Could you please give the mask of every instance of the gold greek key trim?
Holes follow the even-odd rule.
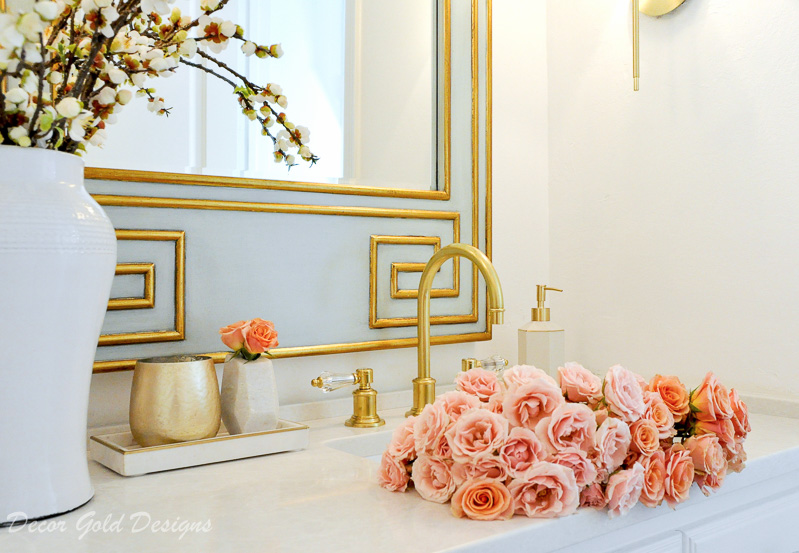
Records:
[[[144,182],[184,185],[261,189],[381,197],[438,200],[443,201],[451,199],[451,96],[452,92],[451,63],[451,0],[443,0],[444,20],[443,24],[444,40],[444,167],[443,190],[389,188],[355,185],[286,181],[251,178],[217,176],[133,170],[86,167],[84,173],[85,179],[109,180],[133,182]]]
[[[417,346],[417,337],[387,340],[377,340],[353,343],[295,347],[270,349],[271,357],[276,359],[334,354],[340,354],[413,347]],[[431,345],[437,345],[491,340],[491,331],[431,337]],[[94,373],[104,373],[130,370],[134,368],[136,359],[127,359],[123,360],[101,361],[94,364]],[[223,352],[202,353],[197,355],[210,356],[217,363],[222,363],[230,351]]]
[[[411,263],[395,262],[391,264],[391,272],[390,295],[391,299],[418,299],[418,289],[399,289],[399,273],[405,273],[409,272],[422,273],[426,265],[425,263]],[[454,288],[435,288],[431,290],[431,298],[442,297],[457,297],[459,294],[459,289]],[[441,248],[435,248],[436,251]]]
[[[108,303],[107,310],[127,310],[153,308],[155,300],[155,267],[154,263],[119,263],[116,267],[115,276],[138,275],[144,275],[144,280],[143,293],[142,297],[111,298]]]
[[[144,230],[116,230],[117,240],[145,241],[173,241],[175,245],[175,305],[174,330],[136,332],[100,335],[98,346],[109,346],[185,340],[185,231]]]

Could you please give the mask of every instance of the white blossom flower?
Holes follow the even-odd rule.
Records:
[[[79,101],[73,97],[64,98],[56,104],[56,109],[59,115],[71,119],[76,117],[80,114],[82,107]]]
[[[303,126],[296,126],[296,130],[299,135],[300,141],[303,144],[307,144],[310,140],[310,131],[307,127]]]
[[[31,145],[31,141],[28,135],[28,130],[21,126],[18,126],[11,129],[8,134],[11,139],[19,145],[23,147],[28,147]]]
[[[19,14],[32,11],[34,7],[35,0],[6,0],[6,10],[11,13]]]
[[[286,162],[289,166],[294,165],[295,160],[295,156],[290,154],[286,156]]]
[[[250,56],[254,54],[256,50],[256,44],[250,41],[246,41],[242,44],[241,48],[242,52],[247,56]]]
[[[174,2],[174,0],[141,0],[141,11],[146,14],[152,13],[165,14],[170,13],[171,9],[170,10],[169,4]]]
[[[17,23],[17,30],[28,40],[34,42],[38,42],[38,36],[44,32],[46,24],[36,12],[29,12],[22,15],[22,16]]]
[[[111,66],[108,70],[108,76],[110,81],[114,84],[118,85],[124,83],[127,79],[127,74],[123,71],[117,67]]]
[[[278,58],[282,57],[284,53],[281,44],[275,44],[270,47],[270,53],[273,57]]]
[[[47,76],[46,81],[53,85],[57,85],[63,83],[63,73],[56,71],[51,71]]]
[[[147,79],[147,76],[143,73],[133,73],[135,74],[131,75],[131,79],[135,86],[140,87],[144,86],[145,83]]]
[[[219,5],[220,0],[201,0],[200,4],[200,8],[204,11],[211,11],[217,9]]]
[[[179,49],[179,54],[185,57],[190,58],[195,56],[197,52],[197,44],[196,40],[189,38],[184,41],[181,45]]]
[[[127,89],[122,89],[117,92],[116,99],[117,103],[121,105],[125,105],[129,103],[133,97],[133,93]]]
[[[116,93],[115,89],[110,87],[106,86],[96,95],[94,99],[101,105],[106,106],[116,103]]]
[[[13,104],[20,104],[28,101],[29,97],[28,93],[24,89],[17,87],[7,91],[5,96],[7,101]]]
[[[34,8],[41,18],[50,21],[54,20],[57,17],[61,10],[56,2],[50,1],[40,1],[35,4]]]
[[[280,107],[285,108],[287,107],[288,101],[286,97],[287,96],[281,95],[277,97],[277,102]]]
[[[220,26],[220,30],[221,34],[228,38],[233,37],[236,33],[237,25],[231,21],[224,21]]]

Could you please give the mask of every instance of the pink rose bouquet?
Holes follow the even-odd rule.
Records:
[[[719,488],[728,473],[742,470],[747,457],[743,445],[751,429],[747,408],[736,390],[727,390],[711,372],[691,393],[677,377],[657,375],[649,382],[620,365],[612,366],[603,379],[574,362],[558,369],[558,381],[533,366],[519,365],[499,374],[479,368],[457,375],[457,391],[442,394],[418,416],[397,427],[377,472],[380,486],[399,493],[413,487],[425,500],[441,503],[450,502],[453,515],[478,520],[505,520],[516,514],[537,518],[565,517],[580,508],[606,509],[611,517],[624,515],[638,503],[653,508],[665,502],[673,508],[687,499],[694,483],[706,495]],[[223,338],[232,347],[248,343],[244,333],[237,334],[237,324],[222,330]]]
[[[247,321],[240,321],[224,327],[219,330],[222,342],[234,351],[233,356],[239,355],[245,359],[251,361],[257,359],[262,355],[270,356],[268,350],[278,346],[277,332],[273,322],[258,318]]]

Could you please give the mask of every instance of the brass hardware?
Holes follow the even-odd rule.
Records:
[[[664,15],[673,11],[683,4],[686,0],[640,0],[640,12],[649,16],[656,17]]]
[[[417,198],[431,200],[450,200],[451,147],[451,0],[444,0],[444,82],[442,86],[444,93],[443,123],[444,133],[443,162],[444,190],[432,191],[273,181],[254,179],[93,168],[85,168],[86,179],[159,183],[176,185],[285,190],[300,192],[395,198]],[[100,205],[107,206],[187,209],[330,215],[391,218],[436,219],[452,219],[455,229],[460,229],[460,213],[401,209],[388,209],[348,206],[325,206],[216,201],[185,198],[166,198],[95,194],[94,198]],[[484,134],[485,154],[485,251],[488,258],[492,257],[492,189],[493,120],[492,115],[492,0],[486,0],[485,31],[486,48],[480,60],[485,64],[485,130]],[[356,342],[277,348],[271,351],[274,358],[288,358],[385,350],[417,346],[417,337],[367,340]],[[432,336],[429,343],[436,345],[488,341],[492,339],[492,327],[488,323],[484,331]],[[132,370],[136,362],[135,357],[94,362],[93,373],[105,373]],[[480,114],[477,104],[478,94],[474,87],[475,77],[473,73],[472,114],[472,129],[476,128],[474,121]],[[479,202],[479,175],[472,174],[472,207]],[[472,55],[479,50],[478,25],[471,31]],[[213,358],[216,363],[222,363],[229,352],[217,351],[203,354]],[[472,240],[476,246],[479,235],[479,216],[472,220]],[[477,319],[477,296],[475,291],[473,302],[474,323]],[[477,290],[477,269],[473,273],[473,290]]]
[[[116,267],[115,276],[130,275],[143,275],[144,279],[143,296],[139,297],[111,298],[108,303],[107,310],[127,310],[153,308],[155,300],[155,265],[152,263],[118,263]]]
[[[353,415],[345,422],[345,426],[360,428],[370,428],[384,425],[385,421],[377,414],[377,391],[370,386],[373,381],[373,370],[369,368],[362,368],[349,375],[333,374],[326,372],[311,381],[312,386],[322,389],[324,393],[352,384],[358,384],[358,388],[353,391]]]
[[[418,300],[418,324],[417,328],[418,338],[418,376],[413,381],[413,407],[405,416],[419,415],[426,404],[433,403],[435,396],[435,380],[430,375],[430,293],[434,277],[439,268],[446,260],[461,256],[470,260],[484,276],[488,290],[488,311],[487,326],[490,330],[492,324],[501,322],[503,318],[504,303],[500,280],[493,265],[486,255],[474,246],[455,243],[441,249],[430,258],[420,280]]]
[[[497,372],[509,364],[508,360],[496,355],[483,360],[478,360],[475,358],[466,358],[462,359],[462,372],[466,372],[469,370],[476,368],[483,368]]]
[[[537,285],[537,307],[532,309],[532,321],[550,321],[550,308],[545,307],[546,295],[546,291],[552,291],[561,292],[564,290],[545,286],[547,285]]]
[[[137,332],[101,335],[98,342],[98,346],[108,346],[176,341],[185,340],[185,231],[139,230],[116,230],[117,240],[145,241],[173,241],[175,245],[175,313],[173,330]],[[131,369],[135,364],[135,360],[132,360]]]

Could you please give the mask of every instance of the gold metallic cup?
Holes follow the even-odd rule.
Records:
[[[143,447],[155,446],[213,437],[217,435],[221,422],[221,404],[219,386],[213,360],[206,356],[172,356],[150,358],[137,361],[134,371],[129,414],[131,431],[135,440]]]

